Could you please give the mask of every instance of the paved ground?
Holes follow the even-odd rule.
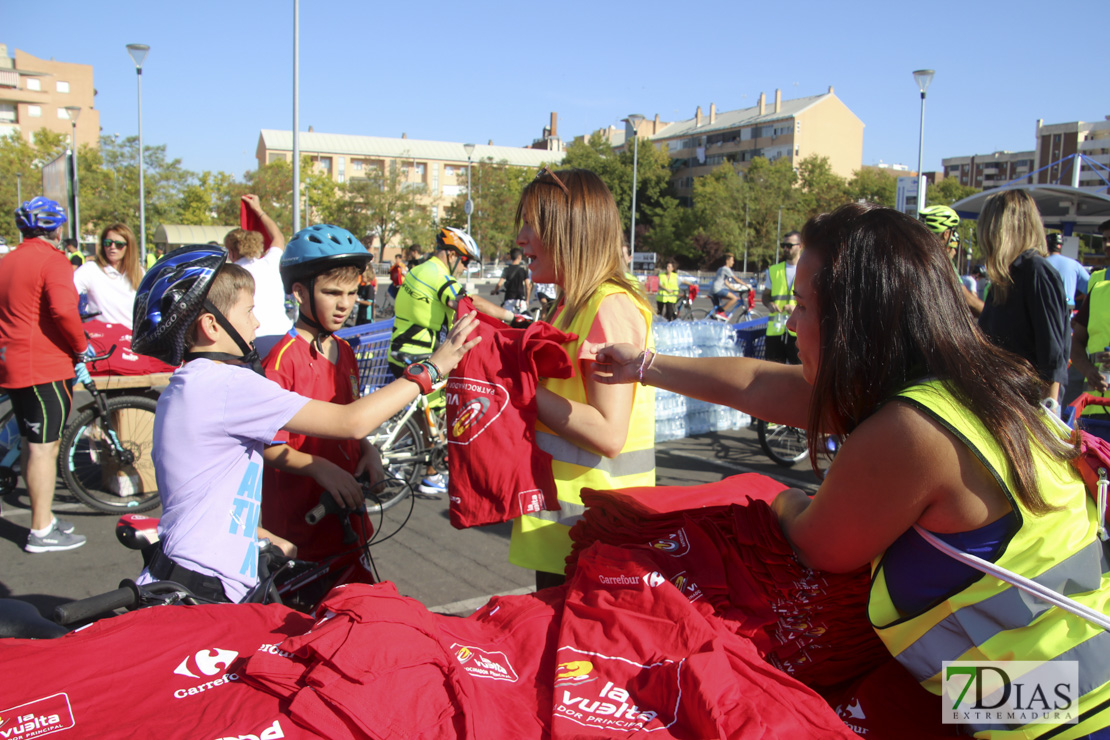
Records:
[[[371,549],[382,579],[393,580],[401,591],[440,611],[465,614],[485,602],[491,594],[531,589],[534,574],[507,564],[509,524],[458,531],[449,525],[446,501],[416,500],[410,520],[394,537]],[[141,556],[118,545],[114,535],[115,516],[96,514],[68,498],[60,488],[55,511],[76,523],[79,532],[90,538],[87,546],[71,552],[33,555],[23,552],[30,516],[26,494],[21,487],[3,500],[0,533],[0,597],[15,597],[31,602],[47,615],[56,604],[114,589],[121,578],[136,577],[141,567]],[[785,484],[813,489],[817,480],[803,463],[789,470],[775,466],[762,454],[753,430],[746,429],[667,442],[657,448],[658,479],[659,485],[687,485],[714,481],[739,472],[760,472],[780,478]],[[408,507],[400,506],[387,513],[386,532],[396,527]]]

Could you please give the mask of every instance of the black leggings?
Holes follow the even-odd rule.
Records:
[[[72,395],[73,379],[56,381],[27,387],[7,390],[15,417],[19,425],[20,433],[28,442],[37,444],[52,443],[58,440],[72,407]]]

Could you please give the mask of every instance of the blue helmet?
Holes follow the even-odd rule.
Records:
[[[286,293],[291,293],[293,283],[310,280],[320,273],[341,266],[356,266],[361,272],[372,259],[370,252],[347,230],[337,226],[326,224],[316,224],[297,232],[286,246],[280,264],[280,272]]]
[[[24,203],[15,211],[16,226],[23,235],[31,236],[53,232],[67,222],[67,217],[64,210],[54,201],[42,196],[38,196]]]
[[[172,365],[179,365],[184,357],[186,333],[203,309],[208,292],[219,270],[226,261],[228,253],[224,248],[210,245],[191,245],[175,250],[157,261],[144,276],[137,290],[133,311],[134,327],[132,335],[132,348],[135,352],[154,357]]]

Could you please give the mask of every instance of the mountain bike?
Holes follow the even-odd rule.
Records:
[[[429,406],[428,397],[421,394],[367,437],[378,450],[384,467],[391,476],[415,486],[425,474],[427,465],[432,465],[439,473],[447,470],[447,448],[446,417],[445,413],[437,413]]]
[[[808,456],[808,441],[806,432],[802,429],[757,419],[757,433],[760,445],[767,456],[778,465],[785,467],[790,467]]]
[[[93,399],[74,414],[62,430],[58,461],[60,477],[67,488],[80,502],[99,512],[110,513],[147,511],[161,505],[151,457],[156,400],[145,396],[136,395],[104,396],[94,382],[85,387]],[[0,495],[8,493],[15,488],[18,480],[22,437],[11,409],[0,418]],[[115,349],[113,345],[105,354],[89,358],[89,363],[107,359]]]
[[[709,297],[713,304],[713,311],[709,314],[709,318],[726,323],[736,323],[747,318],[751,318],[751,310],[748,303],[748,291],[741,291],[739,298],[731,310],[726,314],[721,311],[720,302],[720,298],[712,293]]]
[[[677,320],[686,321],[693,321],[705,319],[708,315],[707,309],[701,308],[695,308],[693,305],[693,299],[690,294],[689,286],[683,285],[678,299],[676,305],[676,312]]]

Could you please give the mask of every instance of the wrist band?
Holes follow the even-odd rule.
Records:
[[[655,354],[652,350],[646,349],[642,355],[640,366],[638,372],[638,380],[641,385],[647,385],[644,381],[644,372],[649,369],[654,362]]]
[[[443,373],[434,362],[429,359],[423,362],[429,367],[432,372],[432,381],[433,385],[439,383],[444,377]]]

